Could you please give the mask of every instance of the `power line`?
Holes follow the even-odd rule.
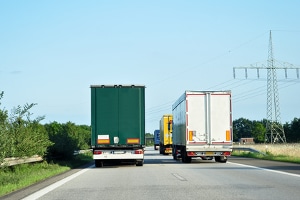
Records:
[[[179,78],[183,74],[187,72],[192,71],[204,65],[217,60],[241,48],[258,39],[264,36],[267,32],[268,31],[264,31],[264,32],[252,38],[251,38],[245,42],[242,43],[219,54],[207,59],[200,63],[193,66],[185,67],[181,68],[183,69],[179,71],[173,71],[168,74],[168,75],[161,79],[147,85],[149,86],[146,87],[150,87],[154,85],[160,84],[167,81],[172,79],[175,77],[179,76]]]
[[[299,80],[299,68],[291,64],[285,62],[281,63],[281,67],[275,66],[275,62],[273,54],[272,34],[270,30],[269,40],[269,44],[268,55],[267,65],[258,66],[257,64],[246,67],[237,67],[233,68],[233,75],[236,79],[235,69],[243,69],[245,73],[245,78],[248,79],[248,70],[255,69],[257,73],[257,78],[260,78],[260,70],[267,70],[267,121],[265,138],[266,142],[272,142],[270,143],[281,142],[286,142],[284,130],[282,125],[280,122],[280,116],[279,95],[278,90],[277,69],[284,69],[285,73],[285,78],[289,77],[286,71],[294,69],[296,70],[297,77]]]

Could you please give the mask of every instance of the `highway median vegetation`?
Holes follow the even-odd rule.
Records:
[[[239,145],[239,147],[242,147],[251,148],[261,152],[262,153],[252,152],[246,151],[236,150],[233,152],[233,156],[239,156],[255,158],[269,160],[287,162],[295,163],[299,163],[300,165],[300,143],[282,143],[280,144],[257,144]]]
[[[31,103],[33,104],[26,104],[23,106],[18,106],[12,109],[11,114],[5,109],[0,109],[0,163],[5,165],[4,160],[6,158],[26,158],[38,155],[42,157],[48,161],[54,159],[69,159],[73,157],[75,151],[89,149],[90,145],[90,126],[84,125],[76,125],[71,122],[64,123],[62,124],[55,121],[47,124],[41,124],[41,122],[46,117],[42,116],[31,119],[33,114],[29,111],[37,104]],[[0,106],[4,93],[5,92],[0,92]]]
[[[74,154],[80,150],[88,150],[90,146],[90,126],[84,125],[76,125],[71,122],[63,123],[53,122],[46,124],[40,124],[45,117],[43,116],[32,119],[33,114],[29,111],[37,104],[32,103],[27,105],[14,107],[10,113],[5,109],[0,107],[0,189],[0,196],[22,188],[44,179],[63,172],[82,164],[92,161],[92,155],[89,150],[84,154]],[[8,160],[22,159],[24,160],[37,156],[42,157],[43,161],[41,162],[22,164],[10,166]],[[0,91],[0,105],[1,107],[1,101],[5,93]]]
[[[50,162],[44,161],[37,163],[30,163],[8,167],[2,168],[0,171],[0,197],[10,193],[29,186],[33,184],[46,179],[65,172],[71,169],[77,168],[86,164],[92,162],[92,152],[88,151],[82,154],[79,154],[68,160],[53,160]]]

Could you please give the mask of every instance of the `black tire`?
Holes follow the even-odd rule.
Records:
[[[227,162],[227,157],[225,156],[215,156],[215,160],[216,162],[225,163]]]
[[[182,153],[182,162],[185,163],[191,163],[192,157],[187,156],[187,154],[185,150],[183,150]]]
[[[96,168],[100,168],[103,167],[104,164],[102,160],[95,160],[95,166]]]
[[[143,166],[144,160],[137,160],[136,162],[136,166]]]
[[[192,159],[192,157],[188,157],[187,155],[186,162],[187,163],[191,163]]]
[[[165,150],[163,146],[164,145],[160,145],[160,154],[164,154],[163,155],[165,154]]]
[[[227,161],[227,157],[225,156],[221,156],[220,159],[220,163],[226,163]]]
[[[173,145],[172,149],[172,153],[173,157],[174,160],[178,160],[178,158],[176,154],[176,149]]]
[[[186,163],[186,151],[182,149],[181,151],[182,163]]]

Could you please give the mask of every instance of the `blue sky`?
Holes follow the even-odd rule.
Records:
[[[233,120],[242,117],[252,120],[260,120],[266,117],[266,71],[262,70],[260,80],[256,76],[256,71],[249,71],[249,76],[246,81],[243,70],[237,70],[235,80],[233,76],[233,67],[246,67],[256,63],[260,65],[267,63],[268,55],[269,31],[272,30],[274,59],[284,61],[299,67],[300,63],[299,49],[300,43],[300,3],[296,1],[271,1],[263,0],[241,1],[203,1],[199,0],[181,1],[174,0],[156,1],[110,1],[106,0],[88,1],[30,1],[13,1],[0,1],[0,91],[4,91],[4,97],[1,101],[1,109],[10,110],[14,107],[28,103],[38,103],[31,111],[36,116],[45,116],[43,123],[56,121],[62,123],[70,121],[79,124],[90,125],[90,84],[141,84],[146,86],[146,132],[152,132],[157,128],[161,116],[172,112],[171,107],[177,98],[186,90],[231,90],[233,98]],[[281,117],[282,123],[289,122],[295,117],[300,118],[299,96],[300,83],[295,70],[288,70],[288,79],[285,79],[283,70],[277,70]]]

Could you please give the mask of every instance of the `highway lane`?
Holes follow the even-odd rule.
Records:
[[[253,166],[266,169],[284,172],[289,173],[296,174],[300,175],[300,165],[298,164],[284,162],[272,161],[256,159],[251,158],[239,157],[231,157],[229,161],[230,162],[236,163]]]
[[[36,198],[48,200],[57,199],[129,199],[186,199],[227,199],[299,199],[300,193],[299,187],[300,185],[299,165],[290,164],[233,157],[230,158],[228,163],[216,163],[212,161],[193,160],[191,164],[186,164],[173,160],[171,156],[167,156],[159,155],[158,152],[147,148],[145,156],[145,163],[143,167],[138,167],[126,164],[122,165],[109,165],[102,168],[95,168],[91,166],[55,183],[31,195],[27,196],[27,200]],[[266,167],[265,170],[259,167]],[[251,167],[255,165],[259,166],[257,167]]]

